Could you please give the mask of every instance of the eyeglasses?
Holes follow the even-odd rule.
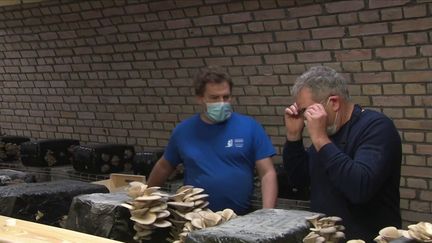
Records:
[[[303,115],[306,110],[306,108],[303,108],[297,111],[298,115],[299,116],[303,116]]]
[[[324,99],[317,103],[323,104],[321,105],[325,106],[327,105],[329,101],[328,98],[332,95],[327,96],[325,99]],[[298,115],[299,116],[303,116],[303,115],[307,108],[304,108],[300,109],[297,111]],[[327,104],[326,102],[327,100]]]

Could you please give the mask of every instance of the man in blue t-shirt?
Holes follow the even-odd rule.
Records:
[[[229,75],[215,68],[208,68],[201,71],[197,76],[195,82],[195,91],[198,102],[203,108],[203,112],[181,122],[174,130],[162,158],[157,162],[149,176],[148,186],[158,186],[162,185],[179,164],[183,162],[184,170],[184,184],[202,188],[209,194],[209,208],[215,211],[231,208],[240,215],[250,212],[251,208],[251,199],[254,187],[254,173],[256,168],[261,181],[262,203],[263,208],[271,208],[275,206],[277,195],[277,183],[275,171],[271,157],[276,153],[269,138],[260,124],[250,117],[233,112],[231,106],[231,93],[233,84]]]
[[[392,121],[382,113],[364,109],[350,101],[348,89],[345,79],[333,69],[323,66],[319,66],[311,68],[297,79],[292,89],[295,103],[285,109],[286,136],[287,140],[283,152],[284,165],[289,175],[290,181],[297,186],[310,186],[311,192],[311,210],[331,216],[338,216],[343,219],[342,223],[345,227],[346,239],[362,239],[367,242],[372,242],[374,237],[378,235],[380,229],[389,226],[401,227],[401,218],[399,206],[400,197],[399,192],[402,152],[401,140],[397,130]],[[302,132],[305,127],[313,144],[306,151],[303,145]]]

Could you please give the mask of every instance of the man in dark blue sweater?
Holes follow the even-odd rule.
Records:
[[[292,92],[296,102],[285,109],[285,119],[287,139],[283,152],[284,165],[290,177],[291,182],[298,186],[310,186],[311,192],[311,210],[331,216],[340,216],[343,220],[342,224],[346,227],[346,239],[362,239],[369,243],[377,236],[380,229],[389,226],[401,227],[401,221],[399,203],[400,197],[399,192],[400,172],[402,153],[401,139],[392,121],[383,114],[370,110],[366,110],[351,102],[346,82],[343,77],[330,67],[318,66],[310,69],[299,77],[293,87]],[[305,151],[302,136],[304,126],[309,134],[312,145]]]

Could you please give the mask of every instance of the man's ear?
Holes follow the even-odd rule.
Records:
[[[205,104],[204,97],[200,95],[197,95],[196,98],[197,103],[201,105]]]
[[[340,110],[341,105],[341,101],[342,101],[340,96],[334,95],[329,97],[331,106],[333,111],[335,111],[335,112]]]

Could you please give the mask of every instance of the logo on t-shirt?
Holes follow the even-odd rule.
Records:
[[[234,146],[240,148],[242,148],[244,144],[244,142],[243,138],[238,138],[234,139]]]
[[[234,139],[228,139],[226,144],[225,147],[225,148],[229,148],[233,147],[233,146],[238,148],[242,148],[244,144],[244,139],[242,138],[236,138]]]

